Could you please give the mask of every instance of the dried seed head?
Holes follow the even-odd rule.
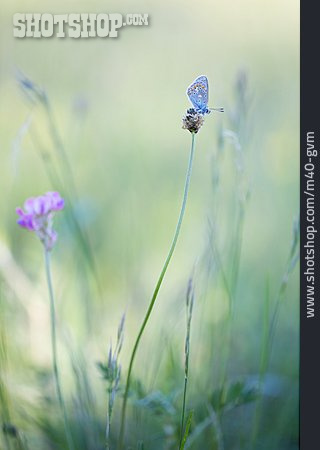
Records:
[[[204,122],[204,118],[203,114],[196,112],[195,108],[191,108],[186,111],[186,113],[183,118],[182,122],[183,122],[182,128],[188,130],[192,133],[197,133],[200,129]]]

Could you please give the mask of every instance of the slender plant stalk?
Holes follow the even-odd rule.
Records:
[[[183,437],[181,439],[179,450],[184,450],[189,434],[191,425],[193,413],[193,411],[190,411],[187,420],[185,430]]]
[[[259,392],[259,396],[256,402],[253,422],[251,436],[250,446],[250,450],[254,450],[256,448],[256,444],[260,422],[262,414],[262,398],[263,396],[262,391],[266,373],[268,367],[269,353],[270,349],[269,344],[270,324],[269,326],[270,318],[270,297],[269,280],[267,280],[265,292],[265,296],[263,318],[263,327],[261,347],[260,363],[259,372],[259,382],[258,386]]]
[[[119,437],[118,449],[122,450],[124,441],[125,423],[126,409],[131,378],[131,374],[137,350],[146,325],[150,316],[163,280],[175,248],[181,227],[185,211],[188,194],[190,183],[193,162],[195,150],[195,133],[192,133],[192,140],[190,153],[183,196],[182,204],[173,240],[168,254],[158,280],[153,294],[147,311],[134,345],[129,364],[124,395],[123,400],[121,416],[121,423]]]
[[[180,450],[183,448],[184,432],[184,428],[186,405],[186,398],[188,381],[189,373],[189,365],[190,347],[191,325],[192,316],[193,310],[194,296],[194,292],[192,282],[192,277],[189,281],[186,302],[186,319],[187,327],[185,343],[185,362],[184,385],[183,398],[181,420],[181,427],[179,447]],[[187,435],[185,438],[187,439]]]
[[[3,431],[5,431],[5,425],[11,423],[9,396],[7,390],[7,383],[5,382],[5,378],[7,366],[7,338],[6,334],[4,313],[3,309],[2,300],[2,288],[0,291],[0,361],[1,365],[0,378],[0,419],[2,424]],[[2,434],[5,445],[6,450],[10,450],[10,443],[7,432],[3,432]],[[0,440],[0,445],[2,442],[2,437]]]
[[[188,374],[186,370],[185,375],[184,382],[183,401],[182,407],[181,424],[180,438],[179,445],[179,449],[181,450],[183,438],[184,436],[184,423],[185,419],[186,401],[187,386],[188,380]]]
[[[62,393],[58,368],[57,355],[56,332],[55,302],[53,290],[51,277],[50,262],[50,256],[49,251],[45,250],[45,261],[47,281],[49,293],[50,303],[51,334],[52,356],[52,362],[57,394],[60,408],[63,416],[65,432],[69,449],[74,450],[73,442],[70,431],[68,425],[66,409]]]

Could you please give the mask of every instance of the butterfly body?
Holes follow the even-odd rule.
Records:
[[[208,114],[212,111],[208,107],[209,90],[208,87],[208,80],[206,76],[203,75],[196,78],[194,82],[188,87],[187,92],[189,99],[197,113],[199,113],[203,115]],[[220,108],[219,111],[223,109]]]

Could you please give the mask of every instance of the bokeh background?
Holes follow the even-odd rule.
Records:
[[[95,362],[105,360],[122,314],[126,313],[125,338],[120,360],[125,375],[131,350],[171,240],[179,210],[191,137],[181,126],[182,115],[190,105],[184,91],[199,74],[207,74],[210,86],[210,106],[224,106],[225,113],[208,115],[196,141],[196,154],[188,205],[178,245],[137,356],[134,372],[139,388],[130,408],[128,422],[130,448],[161,449],[177,448],[174,431],[180,412],[184,377],[185,297],[190,275],[195,287],[195,302],[192,326],[188,409],[194,409],[190,449],[298,449],[298,281],[294,242],[299,203],[299,2],[286,0],[174,2],[26,1],[3,2],[0,23],[0,165],[0,268],[1,382],[2,422],[11,424],[22,440],[12,432],[2,445],[11,448],[65,448],[54,403],[49,334],[49,314],[42,249],[36,238],[17,227],[15,207],[23,204],[25,198],[58,189],[67,199],[65,211],[55,218],[59,239],[51,257],[59,320],[59,352],[66,395],[75,425],[84,433],[76,448],[102,448],[108,394]],[[12,16],[15,12],[42,12],[51,13],[90,12],[149,13],[150,24],[146,27],[125,27],[116,39],[13,39]],[[90,387],[93,426],[81,427],[81,385],[74,380],[77,366]],[[45,109],[32,90],[22,88],[20,72],[47,93],[51,111]],[[232,391],[226,405],[213,401],[223,387]],[[121,391],[114,412],[114,436],[116,440]],[[235,309],[230,323],[230,289]],[[93,428],[102,442],[88,439]],[[270,326],[275,313],[275,330]]]

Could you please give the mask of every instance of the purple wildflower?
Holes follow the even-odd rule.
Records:
[[[34,231],[41,241],[47,251],[52,249],[53,246],[57,239],[57,234],[55,230],[53,230],[53,217],[55,212],[64,209],[64,200],[58,192],[48,192],[41,196],[27,199],[24,204],[24,209],[20,208],[15,209],[19,217],[17,223],[22,227],[30,231]]]

